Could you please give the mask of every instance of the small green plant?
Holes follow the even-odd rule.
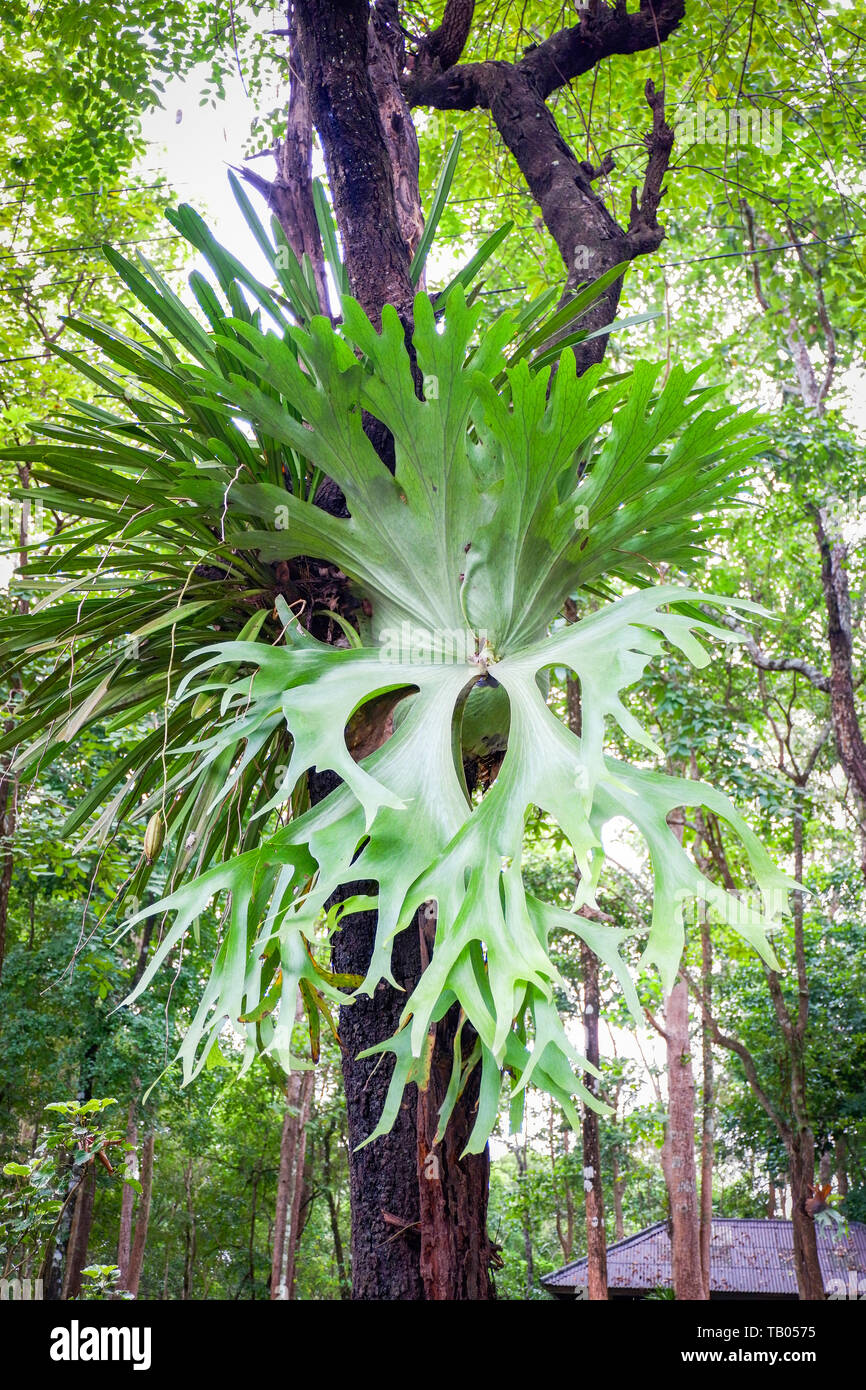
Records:
[[[95,1163],[111,1177],[119,1176],[118,1156],[126,1153],[131,1147],[119,1131],[108,1126],[103,1119],[104,1112],[117,1102],[111,1097],[83,1102],[67,1101],[52,1103],[44,1108],[54,1122],[45,1128],[32,1156],[24,1162],[7,1162],[1,1171],[14,1182],[0,1192],[0,1256],[4,1279],[17,1275],[27,1266],[37,1266],[41,1279],[46,1279],[56,1233],[64,1212]],[[122,1179],[140,1191],[140,1184],[123,1172]]]
[[[98,1265],[94,1264],[82,1269],[82,1278],[88,1282],[82,1283],[80,1298],[84,1301],[107,1300],[133,1300],[133,1295],[127,1290],[119,1289],[117,1285],[121,1274],[119,1267],[115,1265]]]

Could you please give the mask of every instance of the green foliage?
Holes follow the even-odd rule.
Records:
[[[4,5],[0,75],[7,102],[0,160],[5,204],[0,323],[6,358],[0,415],[3,442],[21,445],[37,412],[62,427],[54,403],[74,395],[118,413],[113,454],[100,428],[89,445],[116,482],[139,479],[138,450],[175,461],[145,502],[125,489],[93,494],[104,515],[83,517],[73,440],[54,438],[54,513],[80,537],[78,554],[54,552],[60,568],[31,569],[24,590],[53,603],[34,615],[28,684],[60,660],[54,705],[31,707],[59,720],[70,679],[78,708],[107,676],[112,697],[41,765],[38,785],[22,782],[0,1018],[2,1158],[24,1160],[45,1099],[85,1088],[127,1102],[135,1077],[159,1073],[195,1012],[219,938],[209,903],[176,979],[177,953],[131,1009],[111,1014],[134,972],[140,942],[130,934],[113,948],[102,921],[117,893],[126,913],[272,831],[278,813],[251,819],[282,784],[293,750],[283,718],[217,813],[206,816],[229,771],[195,780],[220,729],[217,690],[177,706],[176,690],[214,636],[279,646],[284,620],[266,609],[278,566],[233,545],[249,522],[231,508],[175,505],[167,490],[192,454],[195,471],[220,460],[209,444],[220,432],[191,410],[190,350],[133,295],[99,257],[99,244],[141,243],[166,277],[186,245],[177,228],[156,221],[164,192],[130,176],[140,116],[167,78],[204,59],[204,100],[218,101],[238,63],[260,106],[251,151],[284,134],[284,106],[268,112],[261,93],[283,50],[257,23],[259,4],[125,6],[60,0],[38,17],[25,3]],[[820,339],[815,291],[790,250],[757,257],[773,313],[757,316],[738,198],[754,203],[759,232],[778,245],[798,238],[821,278],[843,366],[863,359],[855,309],[863,303],[860,127],[851,101],[862,81],[863,15],[855,9],[808,11],[797,25],[775,0],[747,12],[698,0],[664,49],[669,111],[697,101],[728,111],[766,107],[783,112],[783,156],[775,161],[758,146],[677,144],[664,205],[665,248],[635,264],[625,290],[631,308],[667,301],[649,351],[689,364],[712,356],[740,399],[790,391],[791,358],[778,326],[796,316],[812,349]],[[194,1089],[161,1088],[157,1171],[142,1296],[265,1298],[282,1096],[260,1064],[228,1089],[226,1067],[202,1071]],[[805,759],[827,714],[826,697],[789,673],[757,674],[735,649],[702,670],[661,652],[632,691],[629,707],[675,765],[695,757],[700,775],[744,807],[778,857],[791,852],[792,788],[781,770],[770,715]],[[775,413],[755,507],[734,521],[700,579],[687,559],[696,588],[751,597],[780,619],[755,618],[754,633],[767,650],[825,666],[824,617],[814,542],[801,504],[861,492],[858,444],[835,417],[822,426],[791,407]],[[849,1147],[847,1217],[864,1220],[863,911],[851,817],[828,738],[804,805],[812,893],[806,941],[810,987],[809,1098],[820,1143],[843,1131]],[[484,112],[418,115],[427,224],[437,233],[426,271],[434,279],[441,252],[468,255],[508,219],[516,228],[486,262],[480,325],[493,319],[514,285],[539,299],[539,318],[556,301],[564,267]],[[616,57],[558,94],[555,116],[565,138],[594,163],[615,147],[618,167],[601,187],[620,217],[643,173],[644,79],[660,73],[658,53]],[[637,1069],[602,1063],[601,1093],[618,1107],[600,1126],[609,1227],[614,1151],[622,1174],[627,1235],[664,1215],[657,1152],[662,1108],[644,1103]],[[724,1214],[761,1215],[765,1180],[785,1167],[779,1144],[729,1054],[716,1054],[723,1185],[716,1183]],[[539,1274],[561,1262],[550,1215],[557,1199],[532,1150],[546,1150],[546,1136],[533,1135],[526,1201],[511,1157],[494,1161],[491,1215],[505,1258],[499,1296],[526,1297],[526,1216]],[[335,1195],[347,1243],[347,1182],[339,1087],[318,1094],[311,1132],[311,1214],[303,1238],[299,1296],[339,1296],[325,1190]],[[717,1008],[725,1028],[747,1042],[780,1103],[788,1085],[767,1005],[764,969],[731,931],[717,935]],[[142,325],[122,323],[124,302],[169,342],[154,354],[179,391],[165,410],[164,378],[134,377],[121,357],[88,381],[70,360],[40,355],[66,317],[92,316],[155,350]],[[309,275],[264,234],[275,280],[261,300],[235,261],[217,271],[215,331],[228,335],[261,304],[270,318],[309,295]],[[568,912],[574,901],[573,861],[564,832],[534,805],[527,812],[523,877],[529,895]],[[466,58],[513,56],[563,22],[559,7],[540,2],[527,8],[478,5]],[[502,688],[475,689],[463,708],[463,751],[504,746],[509,710]],[[609,862],[598,881],[598,901],[619,929],[633,929],[646,912],[648,872],[621,873]],[[577,1014],[578,938],[557,930],[549,941],[558,1014]],[[90,1253],[106,1271],[116,1249],[120,1185],[101,1180]],[[278,443],[240,414],[221,462],[234,475],[233,447],[250,442],[255,460],[238,477],[282,485],[262,460]],[[142,828],[164,806],[171,825],[167,846],[151,867],[140,859]],[[468,138],[437,227],[435,189],[459,128]],[[362,610],[315,621],[315,633],[361,643]],[[603,964],[606,1021],[631,1027],[616,977]],[[609,719],[604,753],[630,763],[636,748]],[[557,1181],[572,1180],[582,1252],[581,1180],[571,1173],[557,1133]],[[405,7],[413,33],[436,24],[443,4]],[[651,335],[630,332],[608,352],[613,371]],[[847,558],[856,611],[863,582],[861,545]],[[325,1168],[320,1139],[336,1116],[335,1165]],[[551,672],[551,708],[563,719],[562,670]],[[622,936],[621,958],[636,966],[641,934]],[[82,639],[74,631],[81,594],[93,594],[103,610],[85,606]],[[726,835],[730,863],[745,882],[747,859]],[[304,610],[328,608],[332,594],[303,592]],[[320,1067],[337,1065],[324,1026]],[[80,356],[95,366],[104,348],[89,340]],[[783,965],[790,959],[790,935],[773,938]],[[856,673],[864,657],[859,622],[853,631]],[[178,784],[163,797],[162,757]],[[210,674],[226,684],[256,665]],[[177,608],[201,599],[213,605],[177,617]],[[221,256],[189,219],[186,232]],[[659,987],[646,975],[638,986],[655,1000]]]
[[[0,1190],[0,1261],[5,1277],[9,1277],[35,1257],[44,1265],[50,1255],[54,1236],[65,1208],[98,1159],[108,1171],[111,1167],[110,1151],[115,1159],[129,1147],[118,1131],[106,1125],[102,1112],[117,1102],[112,1098],[94,1099],[83,1102],[73,1101],[55,1102],[44,1107],[51,1118],[27,1161],[6,1161],[2,1170],[4,1177],[15,1180]]]
[[[93,1264],[86,1267],[81,1271],[84,1281],[80,1295],[81,1301],[116,1300],[132,1301],[133,1295],[127,1291],[117,1287],[121,1272],[118,1266]]]
[[[169,887],[184,877],[194,855],[201,873],[171,890],[158,906],[177,915],[132,997],[139,995],[217,894],[230,894],[230,917],[205,991],[180,1053],[188,1079],[205,1067],[226,1022],[245,1021],[247,1066],[260,1048],[288,1067],[308,1064],[291,1050],[295,995],[300,984],[314,1016],[346,995],[310,953],[330,894],[358,876],[378,883],[379,932],[363,992],[390,976],[390,944],[426,900],[438,903],[435,956],[406,1005],[399,1033],[379,1046],[397,1057],[388,1100],[372,1139],[391,1126],[405,1084],[425,1079],[428,1028],[457,1000],[479,1038],[467,1066],[481,1065],[482,1099],[469,1150],[481,1150],[495,1122],[503,1068],[511,1075],[515,1120],[529,1079],[555,1097],[576,1124],[572,1095],[596,1104],[571,1067],[585,1068],[556,1015],[550,937],[565,930],[585,939],[615,972],[636,1017],[640,1009],[615,934],[526,893],[520,870],[525,814],[534,805],[549,812],[567,837],[582,873],[576,906],[592,904],[602,865],[601,826],[623,814],[637,826],[652,852],[657,896],[645,956],[670,984],[682,949],[682,900],[700,894],[772,963],[764,932],[772,920],[741,906],[694,869],[665,820],[676,805],[705,803],[737,829],[765,895],[788,887],[732,806],[715,791],[605,757],[607,718],[645,748],[659,751],[619,698],[668,642],[699,666],[708,659],[697,634],[730,638],[691,607],[702,594],[668,585],[609,602],[571,628],[556,623],[563,596],[629,579],[645,584],[658,560],[689,562],[702,540],[691,518],[734,497],[756,445],[753,416],[718,406],[678,367],[657,390],[658,369],[641,363],[632,374],[602,385],[597,368],[578,378],[567,350],[552,377],[543,349],[552,327],[505,312],[483,333],[457,282],[443,316],[418,295],[412,349],[426,391],[419,397],[401,323],[387,306],[380,335],[348,297],[340,330],[296,307],[299,327],[186,208],[170,218],[208,257],[228,304],[197,274],[190,283],[212,331],[206,331],[152,269],[108,254],[130,288],[171,336],[146,327],[151,347],[85,320],[71,324],[115,363],[112,375],[67,356],[128,408],[125,415],[84,407],[40,431],[50,442],[15,451],[33,470],[44,498],[83,521],[25,575],[56,601],[3,626],[5,656],[57,645],[69,651],[26,702],[16,770],[57,758],[94,719],[127,726],[157,712],[163,722],[116,764],[66,825],[70,832],[112,794],[96,825],[101,834],[129,814],[164,817],[170,847]],[[314,637],[279,598],[277,639],[261,604],[273,564],[309,555],[337,565],[372,618],[359,624],[361,646],[331,647]],[[492,680],[509,699],[508,750],[496,785],[476,808],[462,784],[460,729],[464,706],[482,709]],[[390,741],[356,764],[341,733],[359,706],[390,692],[404,698]],[[551,716],[542,692],[547,671],[566,666],[579,676],[586,714],[580,739]],[[338,772],[344,785],[299,816],[302,776],[313,766]],[[365,408],[391,431],[397,464],[391,475],[361,429]],[[350,518],[332,518],[311,502],[319,476],[332,477],[346,497]],[[276,792],[262,781],[258,760],[291,749]],[[147,645],[144,666],[109,648],[125,633]],[[243,284],[280,328],[266,334],[239,292]],[[239,640],[201,647],[212,627],[236,629]],[[459,1057],[439,1128],[443,1130],[461,1081]],[[290,823],[266,831],[270,814],[290,805]],[[146,861],[133,878],[138,893],[153,870]]]

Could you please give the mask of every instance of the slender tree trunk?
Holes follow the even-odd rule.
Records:
[[[703,1087],[700,1198],[700,1243],[701,1265],[705,1296],[709,1300],[711,1287],[711,1253],[714,1153],[714,1076],[712,1042],[712,1032],[705,1019],[702,1025],[702,1075]],[[702,992],[707,1012],[712,1006],[712,947],[709,924],[703,911],[701,930]]]
[[[64,1300],[75,1299],[80,1295],[82,1272],[87,1263],[87,1253],[92,1225],[95,1191],[95,1169],[92,1161],[76,1195],[68,1246],[66,1252],[66,1264],[62,1296]]]
[[[134,1298],[138,1296],[140,1282],[146,1245],[152,1196],[155,1146],[155,1135],[152,1129],[147,1133],[143,1146],[141,1170],[141,1193],[138,1200],[135,1229],[129,1265],[129,1272],[126,1286]]]
[[[554,1198],[554,1211],[557,1236],[564,1262],[571,1261],[574,1246],[574,1203],[567,1172],[563,1176],[561,1184],[557,1168],[557,1158],[555,1136],[556,1105],[552,1100],[549,1107],[549,1119],[548,1126],[551,1167],[551,1180]],[[569,1151],[569,1130],[565,1129],[562,1136],[563,1157],[567,1158]]]
[[[790,1101],[793,1124],[787,1135],[794,1255],[800,1298],[804,1301],[817,1301],[825,1298],[817,1250],[817,1237],[814,1221],[804,1208],[815,1179],[814,1137],[808,1115],[805,1043],[809,1009],[809,988],[806,967],[802,892],[796,890],[792,895],[796,974],[798,991],[796,1011],[789,1011],[783,996],[778,976],[772,972],[768,975],[771,998],[788,1050],[790,1070]],[[798,795],[793,812],[794,877],[802,883],[804,858],[804,832],[802,799]]]
[[[120,1271],[118,1287],[122,1289],[128,1289],[127,1282],[132,1243],[133,1216],[135,1197],[135,1189],[127,1183],[123,1183],[121,1194],[121,1210],[118,1243],[117,1263]],[[126,1140],[132,1146],[125,1158],[125,1170],[127,1177],[138,1179],[137,1146],[137,1103],[135,1093],[129,1101]]]
[[[590,1300],[608,1300],[605,1223],[599,1137],[598,1114],[584,1104],[582,1116],[582,1146],[588,1264],[588,1296]],[[600,994],[598,957],[581,941],[580,946],[580,963],[583,997],[584,1050],[586,1059],[597,1068],[600,1060],[599,1034]],[[582,716],[579,681],[569,675],[566,690],[566,709],[569,728],[579,737],[582,731]],[[564,610],[569,623],[576,621],[577,611],[573,600],[569,599]],[[583,1079],[588,1090],[597,1095],[597,1080],[587,1071]]]
[[[624,1178],[620,1172],[618,1155],[615,1150],[612,1159],[613,1189],[614,1203],[615,1237],[616,1242],[622,1241],[625,1237],[623,1203]]]
[[[821,558],[821,572],[827,619],[827,637],[830,656],[830,700],[834,732],[839,758],[850,785],[856,806],[861,842],[861,871],[866,876],[866,748],[857,710],[853,664],[853,645],[850,597],[847,570],[847,549],[825,508],[812,508],[813,521]]]
[[[292,1072],[287,1081],[285,1115],[281,1139],[280,1162],[275,1213],[270,1291],[271,1301],[292,1299],[297,1249],[300,1238],[308,1121],[314,1083],[314,1072]],[[301,1015],[302,1003],[298,999],[296,1022]]]
[[[251,1198],[247,1254],[247,1273],[239,1288],[237,1297],[245,1281],[249,1281],[251,1302],[256,1300],[255,1241],[256,1224],[258,1213],[258,1189],[261,1176],[261,1160],[257,1160],[252,1174],[251,1187]]]
[[[295,1168],[293,1178],[289,1229],[286,1244],[285,1271],[283,1278],[287,1299],[293,1299],[295,1294],[297,1255],[303,1227],[302,1216],[302,1202],[307,1186],[305,1182],[305,1165],[307,1138],[307,1129],[315,1079],[314,1072],[305,1072],[302,1077],[298,1129],[298,1138],[295,1155]]]
[[[328,1131],[323,1138],[323,1154],[325,1189],[331,1233],[334,1246],[334,1254],[341,1300],[351,1299],[351,1284],[346,1267],[343,1243],[339,1219],[339,1212],[334,1190],[330,1147],[331,1135]]]
[[[847,1144],[844,1132],[840,1131],[834,1135],[835,1147],[835,1170],[837,1193],[840,1198],[845,1199],[848,1195]]]
[[[575,1236],[575,1207],[572,1187],[567,1175],[564,1182],[564,1195],[566,1214],[566,1239],[570,1258],[574,1250]],[[570,1148],[570,1129],[566,1127],[563,1134],[563,1155],[568,1156]]]
[[[767,1215],[768,1219],[773,1219],[776,1215],[776,1197],[777,1195],[776,1186],[772,1179],[769,1183],[769,1191],[767,1211]]]
[[[184,1173],[184,1181],[186,1208],[183,1281],[181,1298],[184,1302],[191,1299],[197,1243],[192,1181],[193,1177],[193,1160],[189,1157]]]
[[[680,979],[666,1000],[665,1023],[669,1096],[668,1122],[663,1155],[663,1162],[670,1203],[673,1287],[678,1301],[699,1301],[707,1298],[701,1264],[699,1211],[698,1207],[694,1141],[695,1091],[690,1049],[687,984]]]
[[[291,1209],[297,1168],[296,1157],[301,1130],[301,1116],[303,1083],[307,1073],[295,1072],[289,1075],[286,1087],[286,1104],[281,1138],[280,1159],[276,1199],[270,1291],[271,1300],[283,1300],[289,1296],[285,1280],[287,1245],[291,1223]],[[299,1013],[302,1008],[300,998],[296,1007]]]
[[[525,1297],[531,1299],[535,1286],[532,1226],[528,1202],[524,1190],[522,1194],[521,1209],[521,1220],[525,1265]],[[524,1128],[523,1142],[518,1144],[514,1152],[517,1160],[518,1178],[520,1186],[524,1189],[528,1175],[527,1136]]]
[[[9,771],[13,758],[11,752],[0,757],[0,978],[2,974],[6,952],[9,902],[14,868],[14,838],[17,820],[19,783],[17,776]],[[30,503],[26,499],[22,504],[18,539],[19,545],[18,566],[26,564],[29,535]],[[22,686],[20,676],[16,673],[10,677],[9,711],[21,696]],[[19,466],[19,479],[24,488],[30,487],[30,465]],[[26,599],[18,599],[15,604],[16,612],[27,612],[29,605]],[[11,714],[4,724],[4,731],[10,733],[14,727],[14,718]]]
[[[607,1300],[608,1294],[605,1227],[598,1116],[597,1112],[584,1105],[582,1116],[582,1135],[588,1269],[588,1296],[590,1300]],[[583,987],[583,1018],[586,1059],[597,1068],[600,1060],[599,1033],[600,990],[598,957],[581,941],[580,946],[581,971]],[[584,1083],[595,1095],[599,1084],[589,1072],[584,1074]]]

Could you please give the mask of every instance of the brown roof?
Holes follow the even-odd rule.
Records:
[[[713,1218],[711,1242],[711,1294],[722,1295],[797,1296],[797,1284],[793,1261],[792,1222],[778,1219]],[[667,1223],[662,1222],[607,1248],[608,1284],[611,1290],[646,1292],[659,1287],[671,1287],[671,1251]],[[866,1295],[866,1225],[851,1223],[837,1231],[818,1230],[818,1254],[827,1294],[843,1297]],[[582,1258],[541,1279],[544,1287],[560,1296],[587,1286],[587,1258]]]

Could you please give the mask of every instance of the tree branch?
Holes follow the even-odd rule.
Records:
[[[562,137],[545,99],[554,91],[613,54],[629,54],[656,47],[674,30],[684,15],[684,0],[642,0],[638,13],[629,13],[623,0],[610,5],[592,0],[576,25],[559,31],[514,63],[495,61],[451,65],[443,73],[427,75],[422,49],[402,85],[409,105],[445,110],[489,109],[501,138],[514,157],[564,261],[567,277],[564,298],[571,296],[579,285],[598,278],[607,271],[657,249],[665,235],[656,218],[674,138],[673,131],[664,118],[664,93],[648,81],[645,91],[652,113],[652,128],[645,138],[648,159],[641,194],[633,189],[629,227],[621,228],[591,184],[614,167],[610,154],[597,166],[577,159]],[[616,315],[622,280],[615,282],[589,312],[582,325],[590,332],[605,328]],[[606,335],[575,346],[580,371],[604,357]]]
[[[415,81],[428,80],[434,75],[447,70],[459,61],[470,32],[474,11],[474,0],[447,0],[440,25],[420,40],[411,65]],[[378,0],[375,8],[381,8]]]
[[[739,1056],[749,1084],[762,1107],[775,1126],[784,1143],[789,1143],[791,1138],[791,1130],[779,1113],[760,1083],[754,1058],[745,1046],[738,1040],[722,1033],[718,1022],[708,1009],[702,992],[695,984],[686,972],[682,972],[686,979],[691,993],[700,1006],[704,1022],[710,1030],[715,1044]]]
[[[816,688],[829,694],[831,686],[830,678],[803,658],[795,657],[774,658],[769,656],[753,638],[747,638],[740,646],[748,655],[753,665],[762,670],[795,672],[802,675]],[[725,614],[720,615],[713,612],[713,620],[733,631],[743,631],[737,619]]]
[[[425,78],[423,73],[413,74],[407,82],[407,98],[411,105],[427,105],[439,109],[466,110],[489,107],[491,93],[503,69],[514,69],[529,83],[542,100],[572,80],[590,71],[606,58],[636,53],[657,47],[675,30],[685,15],[685,0],[641,0],[639,12],[627,12],[625,0],[615,0],[610,6],[601,0],[590,0],[577,25],[562,29],[540,44],[529,49],[515,65],[500,60],[453,65],[442,75]]]

